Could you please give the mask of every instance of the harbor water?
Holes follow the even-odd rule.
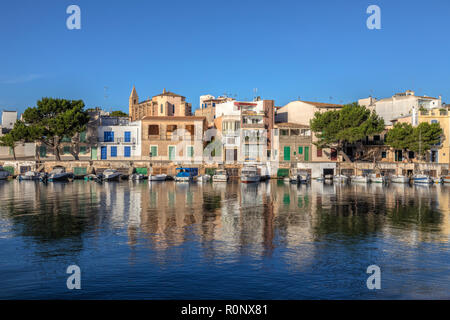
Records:
[[[450,299],[450,186],[441,185],[425,186],[363,184],[342,186],[315,182],[310,185],[296,185],[274,180],[258,184],[222,183],[131,182],[127,181],[99,183],[74,180],[68,183],[44,183],[29,181],[0,181],[0,299]],[[381,290],[369,290],[366,284],[368,277],[367,268],[372,265],[379,266],[381,271]],[[81,274],[81,290],[69,290],[66,283],[69,276],[66,269],[72,265],[80,266]]]

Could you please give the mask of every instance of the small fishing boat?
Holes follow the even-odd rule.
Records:
[[[369,183],[370,181],[369,177],[367,176],[357,175],[353,175],[355,176],[351,176],[351,182],[354,183]]]
[[[410,178],[408,176],[398,175],[394,175],[390,176],[390,181],[393,183],[401,183],[405,184],[410,182]]]
[[[146,177],[142,174],[136,173],[132,173],[134,174],[129,175],[128,179],[134,181],[140,180],[144,180],[145,178]]]
[[[443,181],[442,177],[431,177],[433,180],[434,184],[439,184],[443,183]]]
[[[114,169],[107,169],[103,172],[102,176],[102,180],[105,181],[119,181],[121,176],[121,173]]]
[[[71,176],[71,174],[66,172],[66,170],[64,167],[60,166],[55,166],[48,176],[48,180],[49,182],[64,181],[68,181]]]
[[[98,176],[97,178],[97,175],[93,174],[87,174],[89,175],[85,175],[84,178],[85,181],[97,180]]]
[[[387,181],[387,177],[382,175],[378,173],[378,174],[373,173],[369,175],[370,182],[375,183],[386,183]]]
[[[349,177],[344,175],[336,175],[333,177],[333,181],[339,183],[347,183],[349,179]]]
[[[211,176],[209,175],[205,175],[207,174],[198,176],[197,181],[198,182],[209,182],[211,180]]]
[[[149,178],[149,182],[154,181],[164,181],[166,180],[168,176],[165,174],[159,174],[155,175],[149,175],[148,180]]]
[[[4,169],[1,165],[0,168],[0,180],[5,180],[10,176],[10,172],[9,172],[5,170]]]
[[[424,174],[416,174],[412,177],[414,184],[423,184],[427,185],[432,184],[434,183],[433,179],[429,176]]]
[[[17,180],[22,181],[35,180],[39,180],[41,176],[40,173],[33,171],[28,171],[24,173],[18,176],[17,175]]]
[[[289,171],[289,177],[284,178],[285,182],[296,183],[300,183],[300,178],[299,173],[297,168],[291,168]]]
[[[241,182],[246,183],[253,183],[260,182],[261,177],[256,167],[254,166],[245,166],[241,171]]]
[[[311,179],[309,172],[305,171],[299,170],[297,175],[299,183],[305,184],[310,183]]]
[[[197,180],[198,169],[196,168],[178,168],[175,170],[179,171],[175,177],[175,181],[178,182],[193,182]]]
[[[446,184],[450,184],[450,175],[445,175],[447,176],[442,176],[441,178],[443,183]]]
[[[222,169],[218,169],[217,171],[216,169],[214,176],[213,174],[212,181],[215,182],[227,182],[229,177],[228,176],[227,171]]]

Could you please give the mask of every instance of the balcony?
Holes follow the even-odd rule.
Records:
[[[198,140],[202,140],[202,136],[201,136],[197,139],[193,139],[196,137],[193,135],[175,135],[171,133],[167,133],[169,134],[149,135],[148,134],[147,139],[153,141],[176,141],[180,140],[189,141]]]
[[[263,123],[242,123],[242,128],[250,128],[261,129],[265,129],[268,127]]]
[[[98,142],[105,143],[118,144],[135,145],[136,143],[136,138],[132,138],[128,141],[124,141],[126,140],[122,137],[118,137],[111,140],[106,140],[105,142],[104,138],[98,138]]]

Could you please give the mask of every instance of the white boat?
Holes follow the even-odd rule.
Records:
[[[57,166],[53,168],[48,177],[48,181],[52,182],[53,181],[68,181],[68,180],[71,175],[71,174],[66,172],[65,168],[61,166]]]
[[[401,175],[394,175],[390,176],[390,181],[393,183],[402,183],[404,184],[409,183],[410,179],[409,177]]]
[[[150,175],[148,179],[150,180],[148,181],[165,181],[167,179],[167,175],[165,174],[158,174],[156,175]]]
[[[144,179],[144,175],[142,174],[136,173],[131,174],[128,178],[130,180],[142,180]]]
[[[241,171],[241,182],[246,183],[255,183],[260,181],[261,179],[261,177],[256,167],[248,166],[246,167],[244,167]]]
[[[120,179],[121,175],[117,170],[113,169],[106,169],[103,173],[102,180],[107,181],[117,181]]]
[[[25,180],[39,180],[41,176],[40,173],[33,171],[28,171],[23,174],[20,175],[16,178],[20,181]]]
[[[348,176],[342,175],[336,175],[333,177],[333,181],[335,182],[342,183],[347,183],[349,178]]]
[[[355,176],[351,176],[351,182],[356,183],[369,183],[370,181],[369,177],[368,176],[354,175]]]
[[[442,176],[441,178],[443,183],[446,184],[450,184],[450,175],[445,175],[447,176]]]
[[[414,184],[432,184],[434,183],[433,179],[429,176],[424,174],[415,174],[412,179],[413,179]]]
[[[434,183],[436,184],[440,184],[444,182],[443,181],[442,177],[430,177],[432,178]]]
[[[215,182],[227,182],[229,177],[228,176],[227,171],[222,169],[218,169],[217,171],[216,169],[214,176],[213,174],[212,181]]]
[[[206,182],[210,181],[211,178],[210,175],[205,175],[207,174],[198,176],[197,181],[198,182]]]
[[[369,175],[370,182],[375,183],[385,183],[387,181],[387,177],[380,174],[377,174],[373,173]]]
[[[193,182],[197,181],[198,175],[197,177],[198,169],[196,168],[187,168],[179,167],[181,168],[177,168],[178,172],[175,177],[175,181],[178,182]]]
[[[0,166],[0,180],[4,180],[7,179],[10,174],[8,171],[4,170],[2,166]]]
[[[311,177],[309,173],[304,171],[299,171],[297,177],[298,181],[303,184],[309,183],[311,179]]]

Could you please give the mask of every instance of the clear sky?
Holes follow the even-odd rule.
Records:
[[[28,1],[0,1],[0,109],[15,109],[21,112],[28,106],[34,106],[37,100],[44,96],[83,100],[88,107],[100,106],[108,110],[114,109],[128,110],[128,99],[134,83],[141,100],[162,92],[163,88],[185,96],[196,109],[200,95],[229,93],[241,100],[253,98],[253,88],[258,88],[258,95],[266,99],[272,99],[280,106],[298,98],[313,101],[343,103],[371,95],[381,98],[408,89],[431,96],[443,95],[443,101],[450,103],[450,1],[378,0],[305,1],[297,0],[234,0],[120,1],[80,0]],[[71,3],[81,7],[81,30],[68,30],[66,26],[66,9]],[[370,30],[366,27],[367,7],[376,3],[381,9],[381,30]]]

